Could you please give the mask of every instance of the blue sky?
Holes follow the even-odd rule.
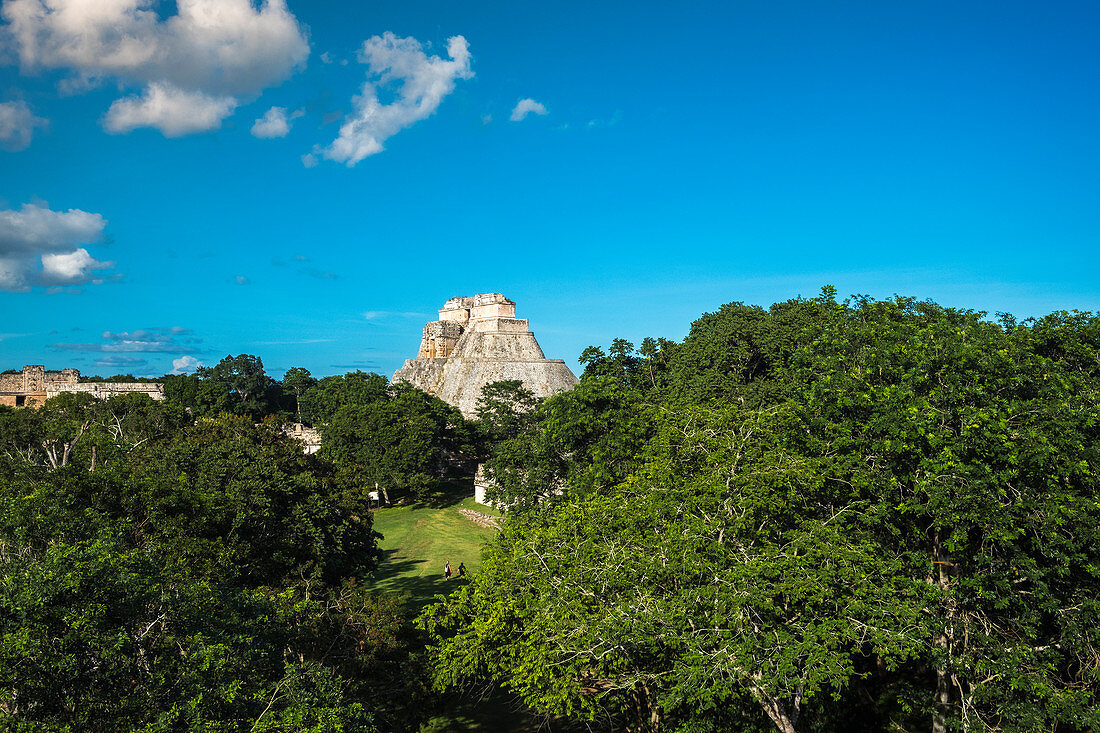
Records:
[[[767,305],[835,285],[841,294],[930,298],[946,305],[1033,317],[1061,309],[1100,310],[1100,45],[1100,8],[1093,3],[933,2],[514,3],[458,1],[249,3],[245,0],[102,0],[1,0],[0,37],[0,369],[38,363],[102,374],[161,374],[240,353],[258,354],[273,375],[302,365],[318,376],[360,369],[389,374],[416,351],[421,327],[449,297],[499,291],[516,301],[549,356],[574,361],[584,347],[618,338],[683,337],[693,319],[732,300]]]

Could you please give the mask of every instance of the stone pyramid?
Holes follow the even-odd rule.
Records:
[[[546,358],[528,325],[528,319],[515,319],[515,304],[498,292],[449,299],[439,311],[439,319],[425,325],[418,355],[393,374],[392,382],[403,381],[432,394],[457,407],[468,417],[475,417],[478,400],[484,385],[501,380],[519,380],[538,397],[545,397],[572,389],[578,380],[563,360]]]

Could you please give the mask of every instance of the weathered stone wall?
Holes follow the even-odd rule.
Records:
[[[283,428],[284,434],[302,444],[304,453],[308,455],[313,454],[319,451],[322,445],[322,441],[320,433],[317,429],[308,427],[301,423],[290,423]]]
[[[466,331],[529,333],[528,319],[520,319],[496,317],[492,317],[469,321]]]
[[[515,304],[497,292],[449,299],[439,313],[439,320],[428,324],[425,329],[418,358],[409,360],[393,375],[393,381],[404,381],[437,396],[460,409],[468,417],[475,417],[478,400],[485,385],[496,381],[517,379],[540,398],[570,390],[578,381],[563,360],[547,359],[529,327],[528,319],[515,319]],[[462,332],[450,348],[438,348],[448,342],[440,335],[446,330],[448,340],[457,328]]]
[[[148,394],[153,400],[159,401],[165,399],[165,393],[163,385],[159,383],[117,383],[103,382],[101,383],[81,383],[77,384],[57,383],[49,383],[44,387],[47,398],[63,393],[88,393],[99,399],[107,399],[116,395],[138,393]]]
[[[421,344],[417,358],[445,358],[451,354],[463,332],[463,326],[456,322],[443,320],[430,322],[423,329]]]
[[[118,394],[145,393],[155,400],[163,400],[165,396],[163,385],[158,383],[80,383],[80,370],[70,368],[57,371],[46,371],[43,365],[25,365],[21,373],[0,375],[0,404],[15,407],[39,407],[49,398],[65,392],[79,392],[88,393],[100,399],[105,399]]]
[[[33,394],[29,395],[19,394],[4,394],[0,393],[0,405],[11,407],[38,407],[45,403],[46,398],[44,394]]]
[[[44,365],[25,365],[21,373],[9,374],[0,374],[0,392],[12,392],[35,393],[42,392],[47,383],[58,383],[75,384],[79,382],[80,372],[75,369],[66,369],[58,371],[46,371]]]

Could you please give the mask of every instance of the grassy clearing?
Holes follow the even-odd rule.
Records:
[[[444,562],[450,562],[453,573],[457,573],[459,564],[464,563],[468,572],[476,572],[480,565],[480,545],[495,533],[493,529],[480,526],[461,514],[459,510],[464,508],[496,516],[497,512],[475,502],[472,497],[460,499],[452,495],[427,504],[381,508],[374,512],[374,528],[385,537],[378,543],[384,554],[384,561],[367,585],[374,590],[408,595],[410,605],[419,608],[431,602],[437,594],[449,592],[463,582],[454,576],[447,582],[443,576]]]
[[[366,585],[374,590],[405,595],[410,608],[415,611],[434,601],[436,595],[450,592],[466,582],[453,577],[447,582],[443,576],[443,566],[448,560],[456,573],[459,563],[465,563],[468,572],[475,573],[480,566],[481,544],[494,535],[495,530],[477,524],[461,514],[461,508],[500,517],[496,510],[477,503],[468,495],[469,486],[455,484],[422,504],[381,508],[374,512],[374,529],[385,536],[379,544],[384,553],[383,563]],[[533,716],[512,696],[498,690],[483,698],[456,693],[448,695],[437,715],[422,727],[421,733],[551,733],[561,728]]]

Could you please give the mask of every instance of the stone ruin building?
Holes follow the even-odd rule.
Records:
[[[106,399],[115,395],[136,393],[147,394],[154,400],[162,400],[166,398],[162,383],[127,383],[93,382],[81,383],[79,370],[70,368],[57,371],[47,371],[43,365],[25,365],[20,373],[0,374],[0,404],[12,407],[37,407],[43,405],[47,399],[65,392],[81,392],[90,394],[99,399]]]
[[[436,396],[459,409],[467,417],[476,417],[478,400],[485,385],[501,380],[519,380],[538,397],[547,397],[572,389],[579,381],[563,360],[546,358],[528,325],[528,319],[515,319],[515,304],[498,292],[449,299],[439,311],[439,319],[425,325],[417,358],[408,360],[393,376],[391,382],[403,381]],[[474,480],[475,500],[484,504],[488,478],[480,466]]]
[[[392,382],[403,381],[436,396],[459,409],[467,417],[476,417],[477,403],[484,385],[503,380],[519,380],[538,397],[546,397],[572,389],[579,381],[563,360],[546,358],[528,325],[528,319],[515,319],[515,303],[499,293],[450,298],[438,312],[440,318],[425,325],[417,358],[408,360],[393,376]]]

